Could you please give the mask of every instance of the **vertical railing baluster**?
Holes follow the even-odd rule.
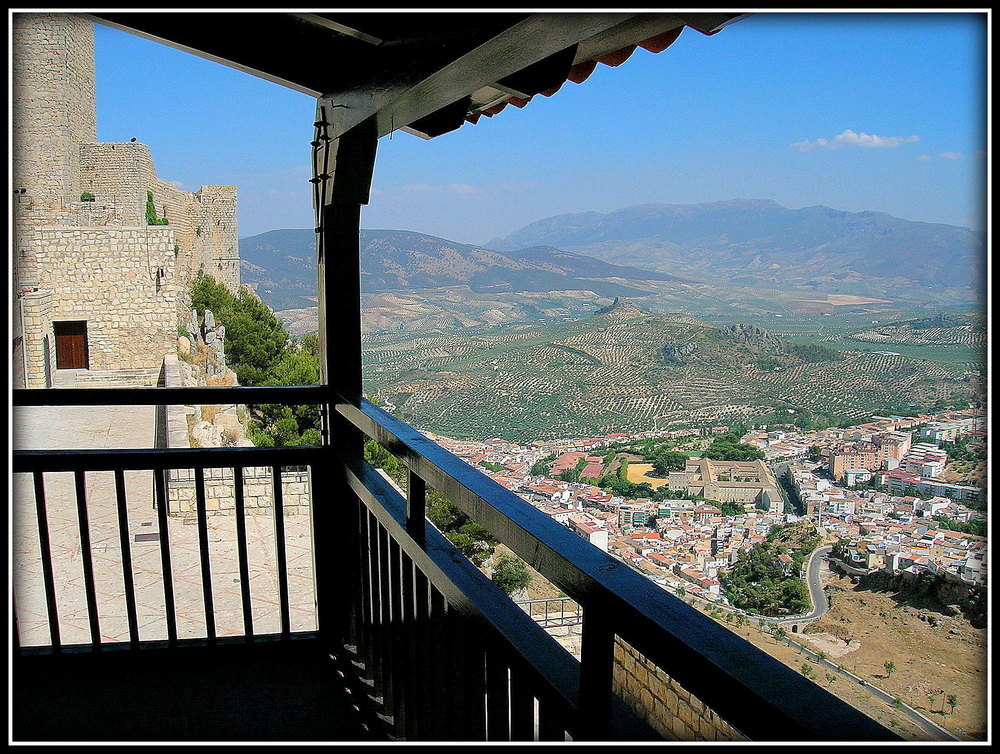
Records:
[[[401,560],[401,550],[397,541],[393,537],[388,537],[388,583],[390,598],[390,654],[392,662],[391,676],[393,680],[392,710],[395,735],[399,738],[405,738],[405,696],[403,689],[406,677],[410,670],[405,660],[405,637],[403,633],[401,612],[402,607]]]
[[[242,608],[245,638],[248,642],[253,640],[254,634],[251,598],[245,511],[244,467],[234,467],[234,490],[237,542]]]
[[[459,623],[464,651],[466,671],[464,675],[463,692],[467,697],[469,714],[466,720],[466,732],[467,740],[476,741],[486,741],[486,654],[482,634],[474,629],[469,619],[464,616],[459,616]]]
[[[371,564],[374,556],[371,523],[372,515],[363,503],[360,507],[359,530],[360,539],[359,554],[359,568],[362,587],[361,591],[362,603],[362,627],[364,643],[364,651],[363,660],[366,680],[374,686],[377,681],[377,650],[374,632],[374,618],[376,601],[375,586],[371,573]]]
[[[418,721],[420,714],[416,681],[418,670],[418,651],[417,630],[415,615],[415,572],[413,561],[404,551],[401,555],[401,593],[399,621],[399,638],[403,654],[403,668],[402,673],[404,708],[405,715],[403,733],[407,741],[418,740]]]
[[[168,504],[168,491],[166,486],[164,469],[154,469],[154,491],[157,499],[156,503],[164,594],[165,615],[169,646],[174,647],[177,643],[177,631],[171,560],[170,556],[167,508]]]
[[[369,587],[372,601],[370,619],[371,657],[372,663],[370,676],[373,683],[373,692],[376,699],[384,702],[384,685],[385,665],[384,656],[385,644],[383,639],[381,622],[383,594],[381,588],[381,580],[379,574],[379,534],[380,526],[374,513],[368,512],[369,519],[368,523]]]
[[[510,672],[510,741],[533,741],[535,737],[535,700],[526,677],[528,671],[519,665],[512,665]]]
[[[123,584],[125,592],[126,608],[130,644],[133,649],[138,648],[139,641],[138,624],[133,572],[125,480],[123,469],[116,469],[114,473],[120,546],[122,561]]]
[[[408,534],[423,547],[425,540],[426,520],[426,484],[423,478],[419,477],[411,468],[408,472],[408,479],[406,501],[406,526]]]
[[[382,686],[379,692],[383,699],[383,710],[385,715],[392,716],[395,704],[395,681],[392,664],[391,605],[391,591],[389,575],[390,552],[388,531],[382,526],[378,524],[378,574],[380,601],[379,624],[379,633],[381,649],[380,653],[383,658]],[[393,720],[393,730],[395,730],[395,720]]]
[[[492,642],[487,645],[486,658],[486,689],[487,741],[510,741],[510,723],[509,719],[510,705],[508,671],[507,663],[503,661],[498,646]]]
[[[86,487],[86,472],[81,470],[74,471],[78,521],[80,535],[81,557],[84,575],[84,581],[92,650],[97,652],[101,649],[100,626],[100,618],[98,609],[90,532]]]
[[[367,568],[368,556],[367,521],[368,509],[358,497],[353,522],[348,521],[348,526],[352,526],[356,530],[355,547],[355,563],[353,569],[355,584],[355,618],[357,650],[357,659],[364,665],[364,678],[371,681],[371,648],[369,624],[371,609],[371,594]]]
[[[447,640],[449,665],[447,682],[453,694],[448,706],[453,714],[449,716],[449,724],[444,740],[482,740],[485,736],[483,721],[485,712],[484,699],[481,687],[484,670],[484,657],[470,632],[470,628],[461,613],[451,605],[447,607]]]
[[[442,594],[434,586],[430,584],[430,636],[429,653],[431,660],[430,704],[434,728],[431,740],[447,740],[450,736],[450,722],[453,718],[453,710],[450,705],[451,700],[448,693],[450,681],[449,672],[452,660],[450,656],[446,603]]]
[[[465,725],[469,711],[470,701],[465,693],[464,680],[468,671],[466,654],[460,631],[459,615],[452,605],[446,603],[445,622],[445,631],[448,662],[445,669],[445,683],[450,692],[447,708],[453,713],[447,718],[448,722],[443,740],[467,740]]]
[[[283,493],[281,475],[282,466],[273,466],[274,527],[276,550],[276,563],[278,579],[281,633],[283,639],[288,639],[290,635],[290,618],[284,518],[283,503]]]
[[[538,741],[552,741],[565,742],[565,724],[559,712],[559,706],[545,697],[541,697],[538,701]]]
[[[54,652],[61,652],[61,646],[59,620],[52,564],[51,544],[47,517],[43,473],[39,471],[33,472],[36,513],[44,588],[50,637],[50,641]]]
[[[198,535],[202,586],[207,636],[209,642],[214,643],[216,636],[215,620],[211,572],[210,553],[208,541],[208,533],[204,471],[204,467],[196,466],[195,472],[196,512]]]
[[[614,632],[604,611],[589,605],[583,614],[580,672],[580,737],[592,740],[606,740],[610,732],[612,695],[612,682],[614,659]]]
[[[415,650],[416,662],[413,679],[416,689],[417,709],[415,738],[419,740],[432,740],[435,729],[433,724],[435,679],[433,673],[437,664],[434,660],[430,618],[430,585],[426,576],[420,569],[414,567],[414,624],[415,628],[413,645]]]

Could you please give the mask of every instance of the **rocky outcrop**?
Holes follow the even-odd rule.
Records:
[[[747,344],[759,347],[780,348],[780,341],[765,329],[753,324],[738,323],[724,328],[724,332]]]
[[[689,356],[698,349],[698,345],[694,341],[681,344],[673,344],[669,343],[663,347],[662,353],[666,361],[674,363],[683,363],[685,357]]]
[[[635,318],[645,316],[645,313],[634,304],[627,300],[616,297],[611,305],[600,309],[595,313],[598,315],[605,315],[612,319],[617,321]]]

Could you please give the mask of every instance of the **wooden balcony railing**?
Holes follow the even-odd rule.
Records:
[[[358,691],[371,698],[391,737],[409,740],[653,740],[668,737],[809,741],[899,741],[893,733],[580,538],[402,422],[363,399],[344,399],[321,387],[292,388],[178,388],[15,391],[14,405],[134,405],[246,403],[322,404],[330,443],[321,447],[114,451],[14,451],[14,472],[33,475],[43,589],[49,614],[49,644],[29,651],[59,651],[61,646],[51,551],[47,540],[45,474],[58,471],[74,473],[91,650],[101,649],[87,521],[86,474],[105,469],[114,472],[123,574],[131,574],[123,472],[140,469],[153,471],[168,642],[180,646],[174,602],[164,471],[185,468],[195,469],[199,563],[206,642],[215,641],[212,556],[207,534],[203,469],[232,468],[238,481],[242,468],[268,466],[274,469],[274,535],[280,587],[280,638],[291,638],[279,468],[292,465],[310,468],[312,547],[318,634],[350,658]],[[582,612],[582,655],[578,661],[454,548],[425,518],[426,488],[433,487],[570,597]],[[405,493],[361,458],[361,435],[377,441],[404,464],[409,476]],[[244,626],[239,641],[258,639],[251,616],[245,529],[237,533]],[[630,692],[627,667],[638,659],[650,672],[642,674],[661,707],[644,704],[645,695]],[[124,576],[130,646],[141,649],[131,582]],[[241,492],[237,492],[236,528],[243,522]]]

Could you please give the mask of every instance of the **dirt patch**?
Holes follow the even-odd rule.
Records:
[[[806,303],[822,303],[834,306],[849,306],[878,303],[892,303],[888,301],[858,296],[843,294],[829,294],[823,299],[812,299],[802,300]]]
[[[862,589],[848,577],[826,571],[823,582],[831,601],[831,610],[808,628],[803,638],[831,635],[843,643],[849,641],[860,646],[841,657],[839,664],[902,700],[963,739],[984,740],[986,735],[987,629],[976,628],[961,615],[952,615],[933,600],[912,599],[900,594]],[[953,694],[958,702],[953,711],[946,701]],[[889,661],[895,666],[890,674],[884,666]]]
[[[649,483],[654,489],[658,489],[667,485],[668,480],[657,476],[653,472],[653,464],[649,463],[629,463],[627,474],[627,481],[638,484],[644,482]]]
[[[860,648],[860,644],[856,639],[848,642],[832,634],[825,633],[811,634],[801,634],[800,638],[807,641],[811,644],[819,651],[825,652],[828,657],[836,659],[841,657]]]

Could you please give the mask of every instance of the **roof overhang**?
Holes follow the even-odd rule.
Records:
[[[317,98],[331,123],[331,139],[374,117],[379,137],[401,128],[429,139],[498,112],[509,103],[522,108],[534,95],[552,95],[568,80],[580,84],[598,64],[619,65],[639,46],[656,53],[668,47],[686,26],[711,35],[743,16],[733,13],[498,13],[460,12],[279,13],[245,12],[146,12],[85,14],[94,22],[144,37],[251,74]]]

